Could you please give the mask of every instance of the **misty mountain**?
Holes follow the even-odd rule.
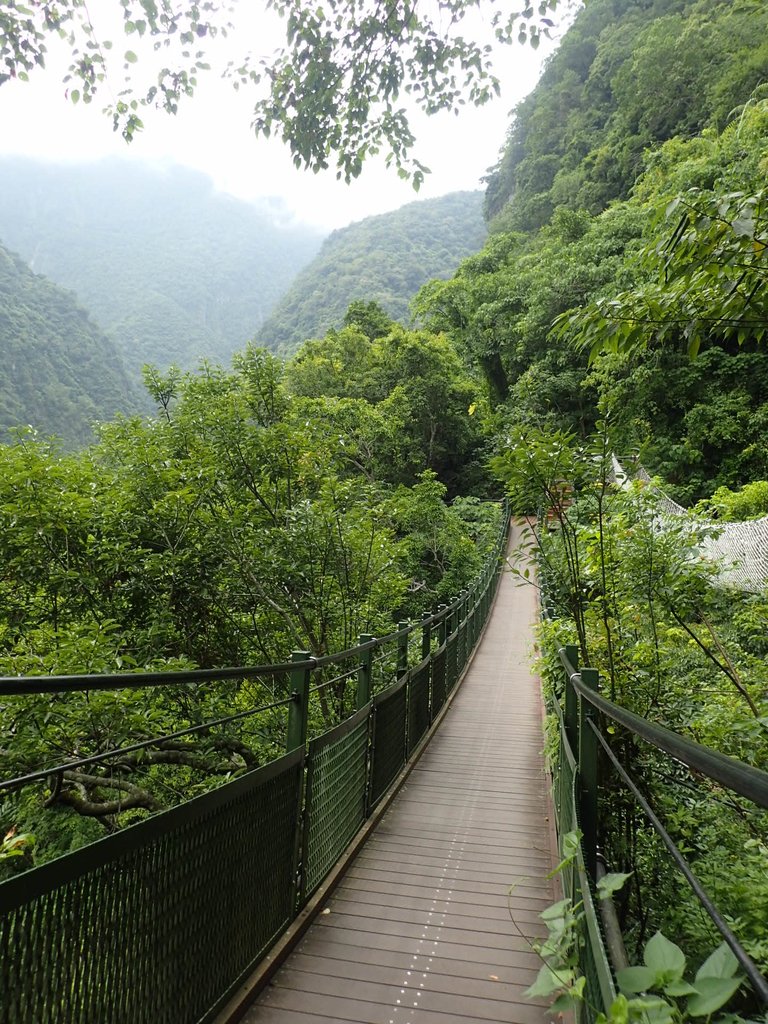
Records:
[[[478,250],[485,242],[486,230],[482,213],[483,194],[479,192],[457,192],[438,198],[410,203],[393,212],[370,217],[334,232],[325,240],[319,254],[297,278],[258,334],[258,340],[266,346],[289,352],[308,338],[321,336],[332,327],[339,326],[350,303],[355,300],[376,301],[395,319],[408,319],[410,300],[422,285],[432,278],[445,278],[453,274],[461,260]]]
[[[32,425],[44,435],[57,434],[71,447],[94,440],[90,425],[95,421],[108,419],[119,413],[148,409],[148,401],[139,382],[130,378],[115,347],[78,304],[74,295],[31,271],[22,259],[0,246],[0,440],[7,440],[6,430],[10,427]]]
[[[78,165],[53,165],[26,159],[0,159],[0,240],[27,260],[34,271],[75,292],[120,351],[130,372],[147,362],[194,367],[202,357],[222,363],[252,338],[297,273],[317,253],[322,235],[313,228],[291,224],[280,201],[252,205],[215,191],[209,178],[182,167],[160,170],[117,159]]]

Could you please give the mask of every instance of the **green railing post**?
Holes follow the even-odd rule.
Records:
[[[426,658],[430,655],[431,649],[431,613],[425,612],[422,618],[422,640],[421,651],[422,659]]]
[[[596,877],[598,794],[598,744],[596,736],[589,724],[597,721],[597,712],[585,698],[581,697],[579,701],[579,739],[578,750],[580,818],[585,856],[585,866],[593,881]],[[585,667],[580,674],[581,679],[585,686],[596,692],[599,690],[599,674],[597,670]]]
[[[409,635],[407,634],[398,636],[398,646],[397,677],[400,678],[408,669],[408,647]],[[410,622],[406,620],[398,622],[398,631],[401,633],[409,628]]]
[[[448,616],[444,614],[447,607],[445,604],[439,604],[437,610],[440,615],[442,612],[442,617],[439,624],[439,642],[442,646],[446,641],[448,634]]]
[[[564,708],[564,719],[566,735],[572,751],[576,756],[578,743],[578,699],[576,691],[571,682],[570,676],[566,673]],[[565,650],[566,657],[572,666],[574,672],[579,672],[579,653],[577,645],[566,645]]]
[[[306,744],[308,720],[308,712],[311,666],[292,668],[290,675],[291,697],[287,732],[286,751],[290,752]],[[311,653],[304,651],[294,651],[291,656],[291,662],[307,662],[312,658]]]
[[[369,648],[361,653],[360,666],[358,670],[357,685],[357,709],[360,710],[371,700],[372,664],[373,648]],[[368,634],[360,634],[358,642],[361,646],[368,643],[375,638]]]
[[[463,590],[462,593],[463,598],[462,603],[463,644],[462,658],[465,667],[469,659],[469,653],[474,646],[471,629],[471,624],[469,618],[469,590]]]

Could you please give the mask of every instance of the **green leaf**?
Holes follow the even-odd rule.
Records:
[[[124,53],[124,59],[129,63],[137,63],[138,58],[134,51],[129,50]]]
[[[658,930],[645,946],[644,953],[644,961],[647,966],[656,972],[662,981],[671,981],[681,978],[685,969],[686,959],[681,948],[661,934]]]
[[[562,838],[561,842],[562,852],[564,857],[572,857],[577,855],[579,848],[582,835],[581,831],[577,830],[573,830],[565,834]]]
[[[652,988],[656,980],[656,973],[651,967],[635,966],[631,966],[617,972],[617,981],[621,990],[626,993],[632,994],[646,991]]]
[[[540,918],[545,921],[563,917],[571,906],[571,900],[567,898],[550,905],[546,909],[539,914]]]
[[[533,985],[526,990],[525,994],[526,998],[542,998],[550,995],[569,985],[573,979],[573,970],[566,968],[555,973],[551,967],[545,964],[540,969],[536,980]]]
[[[569,865],[578,854],[582,834],[578,829],[565,834],[561,839],[561,845],[563,860],[545,877],[553,878]]]
[[[702,964],[696,974],[696,982],[706,977],[723,978],[732,978],[738,970],[738,962],[735,956],[727,944],[723,941]]]
[[[628,873],[608,873],[597,882],[597,888],[598,898],[602,900],[610,898],[612,894],[620,890],[633,872]]]
[[[619,994],[610,1007],[610,1019],[613,1024],[627,1024],[629,1015],[628,1010],[628,1002],[625,995]]]
[[[687,1011],[689,1015],[695,1017],[708,1016],[721,1007],[733,996],[738,989],[742,981],[741,977],[729,978],[710,977],[699,978],[695,983],[696,995],[691,996],[687,1004]]]
[[[683,979],[674,981],[664,987],[663,991],[667,996],[676,997],[681,997],[695,994],[696,990],[691,984]]]
[[[629,1001],[628,1006],[630,1011],[639,1011],[645,1024],[671,1024],[674,1018],[674,1008],[666,1001],[658,997],[641,997]]]
[[[562,992],[550,1005],[548,1009],[548,1017],[553,1018],[561,1014],[569,1013],[573,1013],[578,1005],[578,998],[569,992]]]

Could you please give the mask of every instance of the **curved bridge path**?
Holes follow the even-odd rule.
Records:
[[[332,1021],[362,1024],[543,1024],[546,1012],[522,994],[535,978],[541,963],[526,940],[543,932],[537,915],[555,899],[552,882],[545,880],[555,856],[548,784],[542,757],[542,704],[538,680],[530,672],[536,604],[535,588],[517,586],[509,573],[503,573],[491,618],[465,677],[439,728],[377,827],[294,952],[242,1018],[248,1024],[327,1024]],[[511,543],[519,541],[519,529],[514,528]]]

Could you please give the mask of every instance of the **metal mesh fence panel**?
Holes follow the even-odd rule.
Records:
[[[367,791],[372,806],[388,788],[405,762],[407,734],[411,752],[429,727],[431,662],[429,657],[340,727],[314,741],[309,748],[304,823],[301,818],[304,771],[304,746],[218,789],[0,884],[0,1024],[209,1024],[296,914],[297,850],[302,843],[302,897],[315,890],[365,819]],[[434,709],[441,708],[476,637],[469,625],[461,635],[462,654],[457,654],[457,635],[434,656]],[[283,696],[294,672],[311,672],[307,663],[245,669],[249,679],[268,673],[273,697]],[[385,685],[395,671],[400,649],[374,657],[373,685]],[[283,743],[285,709],[281,707],[269,733],[276,746]],[[353,670],[337,679],[345,694],[353,689]],[[369,752],[369,727],[373,728],[369,786],[365,785]],[[207,674],[184,674],[183,683],[205,681]],[[131,676],[135,685],[160,685],[152,673],[150,681]],[[101,677],[107,689],[115,689],[117,677]],[[328,660],[348,661],[355,651]],[[235,669],[226,669],[223,676],[235,679]],[[407,642],[419,649],[416,633]],[[477,611],[478,630],[486,614]]]
[[[470,651],[474,648],[479,638],[479,613],[477,608],[473,608],[469,618],[469,643]]]
[[[309,744],[302,886],[302,894],[305,899],[311,895],[337,860],[365,818],[368,737],[370,710],[369,704],[346,722]]]
[[[457,657],[457,673],[460,674],[466,664],[467,656],[467,628],[466,623],[460,623],[456,631]]]
[[[0,1021],[5,1024],[183,1024],[210,1020],[217,1008],[288,923],[294,912],[294,854],[302,771],[300,751],[181,806],[0,885],[0,947],[6,952],[0,963]]]
[[[598,917],[595,908],[581,852],[561,871],[561,879],[564,895],[578,912],[579,904],[582,911],[578,928],[579,954],[579,967],[586,980],[583,1005],[579,1019],[589,1024],[594,1024],[599,1013],[606,1012],[615,997],[612,972],[605,949]],[[554,796],[558,833],[560,837],[579,828],[576,801],[577,768],[575,758],[566,737],[562,709],[555,699],[549,705],[559,721],[559,742],[557,762],[554,766]]]
[[[580,856],[578,862],[578,890],[583,908],[583,914],[580,920],[580,933],[579,966],[586,980],[583,1009],[579,1019],[589,1024],[595,1024],[598,1016],[608,1011],[616,996],[612,973],[606,953],[599,919],[593,901],[589,881]]]
[[[446,660],[445,647],[443,646],[436,653],[432,655],[432,718],[434,719],[444,704],[446,699]]]
[[[455,633],[446,641],[446,691],[450,692],[457,683],[459,675],[457,656],[457,633]]]
[[[406,753],[407,677],[404,677],[400,682],[375,698],[372,723],[372,761],[370,775],[370,788],[369,803],[371,807],[375,805],[395,778],[405,762]]]
[[[412,670],[408,687],[408,718],[407,755],[410,755],[426,732],[430,723],[430,675],[431,659],[427,658],[422,661],[419,666]]]
[[[699,525],[712,527],[716,532],[702,540],[700,548],[705,557],[717,563],[720,578],[724,584],[748,591],[761,591],[768,582],[768,517],[740,522],[723,522],[700,516],[691,519],[691,511],[680,505],[658,488],[654,488],[654,495],[662,522],[682,518],[686,518]],[[630,487],[630,477],[614,455],[612,461],[613,478],[621,487]],[[649,474],[640,466],[633,471],[636,478],[650,482]]]

